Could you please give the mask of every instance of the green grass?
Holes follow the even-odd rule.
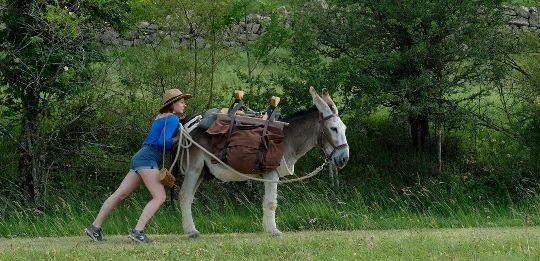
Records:
[[[317,230],[355,230],[489,227],[508,227],[540,225],[540,201],[536,198],[532,198],[527,202],[513,203],[509,205],[495,201],[475,202],[471,200],[455,198],[442,192],[430,192],[425,189],[411,188],[407,195],[387,195],[343,189],[334,195],[331,189],[313,181],[313,185],[282,186],[279,190],[278,206],[276,220],[279,228],[286,232]],[[0,220],[0,237],[75,236],[81,234],[82,229],[92,222],[107,194],[93,198],[80,198],[70,197],[66,199],[59,198],[50,201],[45,213],[38,213],[30,209],[14,206]],[[205,184],[198,193],[193,207],[195,224],[202,234],[227,233],[258,232],[262,231],[262,220],[261,197],[256,186],[253,192],[235,191],[223,183],[216,187]],[[102,225],[107,235],[122,235],[136,224],[138,218],[148,198],[145,190],[139,190],[116,208]],[[147,233],[160,234],[182,234],[180,206],[166,203],[150,221],[146,228]],[[232,191],[226,194],[217,189]]]
[[[512,0],[514,1],[509,1],[510,4],[515,5],[535,6],[536,6],[540,5],[540,1],[536,0]]]
[[[222,234],[206,235],[194,240],[188,240],[185,236],[173,235],[150,235],[154,242],[148,245],[130,243],[126,236],[109,236],[105,242],[93,243],[86,237],[25,238],[9,239],[0,239],[0,260],[31,259],[85,260],[90,259],[125,260],[168,260],[172,259],[187,260],[320,260],[469,260],[540,260],[540,227],[522,227],[520,228],[489,228],[439,229],[332,231],[310,231],[285,234],[281,237],[274,238],[262,233]]]

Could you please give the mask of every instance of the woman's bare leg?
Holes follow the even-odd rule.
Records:
[[[103,204],[93,224],[95,226],[99,228],[102,224],[104,220],[107,216],[117,205],[120,202],[124,199],[130,194],[137,188],[141,185],[142,181],[141,177],[137,174],[133,172],[129,172],[125,177],[118,188]]]
[[[148,202],[143,211],[135,228],[137,230],[142,231],[149,220],[155,213],[163,203],[166,199],[166,195],[164,187],[160,182],[159,175],[159,170],[155,169],[144,169],[138,171],[145,185],[149,191],[153,198]]]

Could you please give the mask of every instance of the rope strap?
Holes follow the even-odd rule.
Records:
[[[295,182],[310,178],[314,176],[320,172],[330,162],[327,158],[324,163],[310,173],[302,177],[293,179],[281,180],[272,180],[257,178],[241,173],[234,169],[230,166],[222,161],[212,153],[210,152],[201,145],[195,141],[193,139],[187,132],[181,124],[179,128],[180,133],[177,152],[171,167],[172,169],[180,154],[180,161],[184,163],[184,156],[186,160],[186,166],[180,166],[180,171],[185,174],[189,167],[189,154],[188,150],[192,145],[196,146],[219,163],[223,165],[234,174],[251,180],[263,182],[275,183],[279,184]],[[260,175],[258,174],[250,174],[253,175]]]

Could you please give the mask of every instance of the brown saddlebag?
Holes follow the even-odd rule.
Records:
[[[268,126],[266,135],[262,137],[264,126],[246,125],[235,125],[231,132],[229,141],[227,138],[229,135],[230,121],[222,120],[216,120],[205,132],[211,135],[211,150],[216,156],[236,170],[240,172],[249,174],[272,170],[279,167],[284,151],[283,138],[284,138],[282,129]]]

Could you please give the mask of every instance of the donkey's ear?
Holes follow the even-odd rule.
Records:
[[[323,96],[329,96],[329,92],[328,92],[327,88],[323,88],[322,91]]]
[[[323,113],[323,116],[327,116],[332,114],[332,112],[330,108],[326,102],[320,97],[314,88],[311,85],[310,90],[309,90],[312,96],[314,105],[316,106],[321,113]]]
[[[337,107],[331,98],[327,89],[325,88],[323,88],[322,93],[322,99],[327,103],[334,114],[338,114],[338,110]]]
[[[313,86],[310,86],[309,91],[312,96],[313,100],[314,99],[317,97],[319,97],[319,96],[317,92]]]

